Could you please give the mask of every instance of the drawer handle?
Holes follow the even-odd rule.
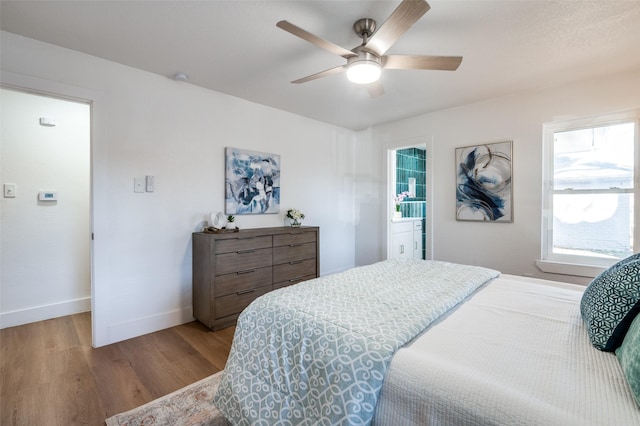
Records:
[[[249,270],[240,271],[236,272],[237,275],[246,274],[255,272],[255,270],[253,269]]]
[[[291,265],[293,265],[303,263],[303,260],[298,260],[300,261],[292,261],[288,263]]]
[[[251,249],[250,250],[238,251],[237,254],[246,254],[255,252],[255,250]]]
[[[295,279],[290,279],[289,282],[292,283],[302,281],[302,278],[293,278]]]
[[[298,247],[304,245],[302,244],[290,244],[289,247]]]
[[[242,295],[254,292],[255,290],[253,289],[249,289],[251,290],[246,290],[235,293],[238,295]]]
[[[254,237],[245,237],[239,238],[239,237],[235,239],[237,240],[248,240],[256,238]]]

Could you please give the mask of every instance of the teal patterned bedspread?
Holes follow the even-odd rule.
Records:
[[[269,293],[255,300],[239,317],[230,355],[225,368],[225,373],[214,401],[226,418],[237,425],[365,425],[371,422],[387,368],[395,351],[419,334],[432,322],[464,299],[484,283],[498,276],[499,272],[486,268],[435,261],[404,259],[393,259],[304,282]]]

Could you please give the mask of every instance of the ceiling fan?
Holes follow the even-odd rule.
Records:
[[[344,48],[314,35],[285,20],[279,21],[276,26],[321,48],[345,58],[348,62],[344,65],[332,68],[292,81],[296,84],[303,83],[334,74],[346,72],[348,79],[355,83],[366,85],[371,97],[381,96],[384,90],[379,80],[382,69],[437,70],[455,71],[463,59],[459,56],[389,55],[385,55],[389,48],[415,23],[431,8],[425,0],[403,0],[384,23],[378,28],[375,20],[371,18],[358,19],[353,26],[353,30],[362,40],[362,44],[350,50]]]

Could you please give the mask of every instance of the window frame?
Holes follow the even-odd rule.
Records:
[[[639,196],[640,178],[640,109],[623,112],[543,123],[543,175],[541,259],[536,262],[537,266],[545,272],[588,277],[594,277],[602,271],[619,260],[588,256],[553,253],[553,198],[555,194],[570,193],[576,194],[590,192],[586,190],[554,189],[554,134],[560,132],[571,131],[624,123],[634,123],[634,167],[633,188],[629,189],[620,188],[616,189],[598,190],[598,193],[633,193],[634,207],[633,253],[640,251],[640,200]]]

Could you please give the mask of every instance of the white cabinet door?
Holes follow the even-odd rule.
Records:
[[[419,259],[423,259],[423,249],[422,226],[422,220],[417,220],[413,222],[413,257]]]
[[[392,258],[411,258],[413,255],[413,236],[411,232],[402,232],[394,234],[393,241],[393,247]]]
[[[414,256],[413,231],[413,222],[397,222],[392,224],[392,229],[391,244],[392,248],[391,253],[391,258],[410,258]]]

